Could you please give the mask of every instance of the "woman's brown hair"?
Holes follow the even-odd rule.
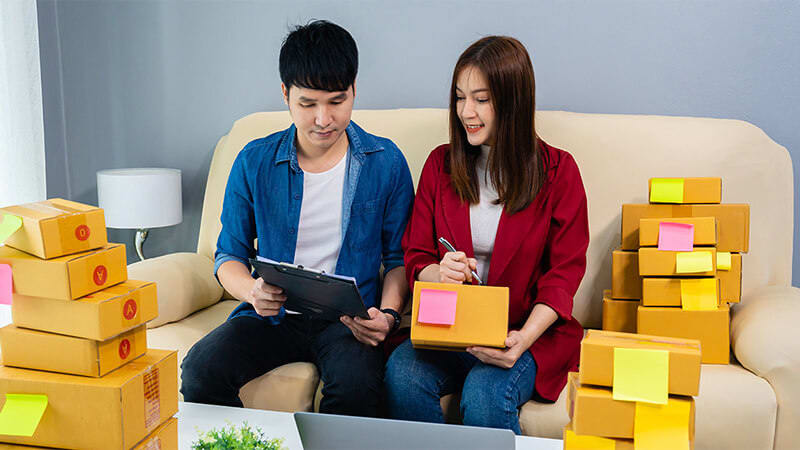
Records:
[[[488,162],[488,172],[498,194],[498,203],[503,204],[507,214],[513,214],[526,208],[538,194],[544,182],[545,170],[534,120],[535,106],[535,82],[533,68],[528,52],[518,40],[503,36],[489,36],[479,40],[466,49],[459,58],[454,69],[450,95],[449,120],[451,149],[449,159],[450,176],[454,187],[461,199],[471,204],[479,203],[479,184],[475,166],[481,148],[470,145],[456,108],[456,81],[461,72],[467,68],[478,68],[487,80],[495,116],[494,141]]]

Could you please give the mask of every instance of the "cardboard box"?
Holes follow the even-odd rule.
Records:
[[[636,250],[639,246],[639,227],[641,218],[675,218],[698,217],[715,217],[718,223],[717,250],[729,252],[748,252],[749,246],[750,208],[748,204],[689,205],[651,204],[622,204],[621,236],[621,249],[626,250]]]
[[[613,438],[633,439],[636,408],[636,402],[613,400],[613,388],[581,385],[578,372],[571,372],[568,376],[567,392],[568,408],[568,414],[572,424],[572,430],[579,435],[588,435]],[[695,406],[693,397],[670,396],[667,402],[673,402],[677,399],[689,400],[691,404],[689,427],[690,436],[694,433]]]
[[[42,394],[48,396],[48,405],[32,437],[0,435],[0,441],[8,443],[54,447],[105,450],[128,449],[140,442],[160,425],[177,413],[178,408],[177,355],[176,351],[150,350],[143,356],[100,378],[93,378],[0,366],[0,402],[9,393]]]
[[[720,177],[688,177],[684,178],[670,178],[674,180],[683,180],[683,202],[668,202],[671,203],[694,204],[717,204],[721,203],[722,191],[722,181]],[[650,178],[648,185],[650,194],[652,193],[653,178]]]
[[[20,217],[23,221],[22,228],[9,237],[4,244],[45,259],[82,252],[103,247],[107,244],[107,236],[103,210],[92,206],[57,198],[40,202],[0,208],[0,215],[9,214]]]
[[[659,276],[697,277],[699,276],[712,277],[716,275],[716,249],[713,247],[695,247],[692,253],[705,252],[710,252],[712,257],[711,270],[702,272],[690,273],[677,273],[676,268],[677,254],[689,252],[663,251],[653,247],[641,247],[638,252],[639,273],[642,277]]]
[[[615,299],[633,299],[637,300],[641,299],[642,291],[642,278],[639,274],[638,252],[615,250],[612,254],[612,288],[611,297]]]
[[[643,279],[642,300],[641,304],[648,307],[655,306],[663,306],[678,307],[682,306],[681,285],[681,280],[686,278],[651,278],[647,277]],[[720,286],[719,279],[717,279],[717,305],[720,305]]]
[[[658,278],[644,277],[642,285],[642,306],[681,306],[680,278]],[[740,303],[741,293],[742,255],[737,253],[731,253],[731,267],[730,271],[717,270],[719,300],[718,305],[726,303]]]
[[[632,333],[636,333],[637,311],[641,302],[637,300],[621,300],[611,299],[611,290],[605,290],[603,294],[602,329],[609,331],[615,331]]]
[[[742,255],[738,253],[731,253],[731,266],[730,270],[717,270],[717,277],[720,281],[720,303],[739,303],[741,299],[742,267]]]
[[[660,225],[663,222],[689,224],[694,226],[694,234],[693,245],[698,246],[715,246],[717,243],[717,222],[715,217],[690,217],[688,218],[644,218],[640,219],[639,232],[639,244],[641,247],[650,246],[658,246]]]
[[[178,419],[173,417],[155,430],[142,441],[131,450],[178,450]]]
[[[43,260],[31,255],[7,246],[0,247],[0,264],[9,264],[12,268],[14,292],[21,295],[69,300],[85,296],[127,280],[127,264],[124,244],[111,244],[101,249],[47,260]]]
[[[14,295],[11,309],[12,313],[13,323],[21,327],[95,340],[104,341],[156,318],[158,313],[156,284],[151,282],[128,280],[122,283],[73,301],[18,295]]]
[[[105,341],[99,341],[34,330],[8,325],[0,330],[0,346],[2,350],[3,364],[8,366],[94,377],[100,377],[143,355],[147,349],[145,324]]]
[[[702,364],[728,364],[730,351],[729,331],[730,317],[730,310],[727,304],[715,310],[691,311],[678,308],[660,307],[640,307],[638,312],[637,327],[640,332],[653,335],[679,338],[696,339],[700,341],[702,350]]]
[[[581,344],[579,381],[583,385],[613,386],[613,374],[614,348],[656,349],[669,351],[669,394],[692,396],[698,395],[699,389],[701,354],[700,341],[693,339],[685,339],[648,335],[595,330],[589,329]],[[641,318],[641,310],[649,308],[639,307],[639,317]],[[641,331],[641,319],[638,323],[639,331]]]
[[[507,287],[482,286],[421,282],[414,283],[411,333],[410,337],[415,348],[454,350],[462,350],[469,346],[486,346],[504,348],[508,330],[508,304],[509,292]],[[457,300],[453,325],[438,325],[419,322],[420,293],[424,289],[456,292]]]
[[[563,450],[585,450],[589,448],[595,448],[585,442],[575,445],[568,436],[569,431],[570,432],[574,433],[573,428],[573,424],[569,423],[564,427],[563,432],[562,439],[564,442]],[[633,439],[626,439],[606,438],[614,441],[614,450],[634,450]]]

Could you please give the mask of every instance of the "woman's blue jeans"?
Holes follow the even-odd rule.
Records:
[[[388,360],[385,375],[388,409],[392,418],[427,422],[444,423],[444,417],[440,402],[442,396],[457,392],[461,387],[461,398],[460,411],[465,425],[510,429],[516,434],[521,434],[518,411],[521,406],[532,397],[536,372],[536,362],[528,351],[524,352],[511,369],[505,369],[483,363],[473,356],[465,352],[456,352],[414,349],[410,340],[405,340],[392,354]]]

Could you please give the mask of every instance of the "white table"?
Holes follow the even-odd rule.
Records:
[[[198,440],[199,432],[205,432],[213,428],[219,428],[229,424],[238,425],[246,421],[250,426],[260,428],[266,437],[271,438],[281,437],[285,439],[283,445],[292,450],[302,450],[302,443],[291,413],[207,405],[184,402],[180,402],[178,416],[179,440],[179,449],[190,449],[192,441]],[[560,450],[563,446],[562,441],[558,440],[520,436],[516,436],[516,450]]]

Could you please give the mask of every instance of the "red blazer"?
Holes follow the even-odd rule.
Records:
[[[556,311],[559,317],[529,349],[537,364],[535,387],[537,398],[555,402],[565,385],[568,372],[577,370],[583,328],[572,315],[573,297],[585,272],[589,236],[586,195],[577,165],[571,154],[540,142],[547,171],[546,180],[534,201],[525,209],[511,216],[502,211],[487,280],[488,285],[510,287],[509,330],[523,327],[535,303],[544,303]],[[439,263],[446,249],[436,241],[442,236],[470,257],[474,257],[470,226],[469,205],[461,201],[451,184],[450,175],[445,163],[448,159],[449,143],[438,147],[429,155],[421,174],[411,217],[403,239],[404,262],[411,287],[422,269],[431,264]]]

